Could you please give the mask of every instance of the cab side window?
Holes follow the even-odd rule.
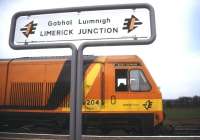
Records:
[[[130,73],[130,90],[133,91],[149,91],[151,88],[147,80],[144,75],[144,73],[140,70],[131,70]]]
[[[115,87],[116,91],[128,91],[128,70],[126,69],[116,69],[115,72],[116,79],[115,80]]]

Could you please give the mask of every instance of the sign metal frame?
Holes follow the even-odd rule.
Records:
[[[148,4],[126,4],[122,5],[114,5],[98,6],[80,7],[68,8],[50,9],[44,10],[26,11],[19,12],[14,15],[12,19],[10,33],[9,43],[12,49],[25,49],[38,48],[36,49],[45,48],[50,48],[53,46],[47,43],[41,44],[35,44],[25,45],[27,44],[21,45],[15,45],[14,42],[15,33],[16,23],[18,17],[22,16],[39,15],[44,14],[63,13],[72,12],[95,11],[104,10],[129,9],[139,9],[144,8],[149,10],[150,14],[150,27],[151,35],[149,39],[139,40],[125,40],[121,39],[113,41],[108,41],[112,44],[115,44],[122,41],[126,42],[133,43],[140,41],[141,41],[145,44],[149,44],[153,42],[155,40],[156,36],[155,17],[154,10],[152,6]],[[66,43],[64,44],[68,45],[71,43]],[[61,43],[57,43],[55,44],[60,44]],[[105,40],[101,41],[104,42],[104,41]],[[58,46],[60,45],[56,45]]]
[[[154,9],[151,5],[144,3],[140,3],[136,4],[125,4],[115,5],[97,6],[81,7],[67,8],[51,9],[43,10],[27,11],[19,12],[14,15],[12,19],[10,33],[9,44],[11,48],[16,50],[31,49],[36,49],[59,48],[71,48],[72,50],[71,80],[70,103],[70,107],[71,111],[70,116],[70,139],[73,140],[81,140],[82,130],[82,113],[83,91],[83,50],[88,47],[112,46],[133,45],[145,45],[150,44],[156,39],[156,35],[155,16]],[[23,16],[43,14],[61,13],[70,12],[95,11],[102,10],[127,9],[137,9],[139,8],[145,8],[149,10],[150,18],[150,27],[151,35],[149,39],[143,40],[118,40],[100,41],[102,40],[96,41],[86,41],[81,44],[78,49],[78,57],[77,54],[77,50],[75,46],[71,43],[65,43],[45,44],[15,45],[14,42],[15,31],[16,25],[16,21],[18,17]],[[76,63],[76,59],[77,57],[77,61]],[[76,94],[74,94],[75,92],[76,90]]]

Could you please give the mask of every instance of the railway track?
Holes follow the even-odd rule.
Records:
[[[200,125],[194,125],[188,124],[190,125],[186,124],[188,125],[179,125],[175,126],[174,133],[174,135],[185,136],[200,136]]]
[[[200,137],[188,136],[182,136],[177,137],[171,136],[162,136],[164,137],[158,136],[141,136],[143,137],[135,136],[103,136],[87,135],[83,135],[82,138],[82,140],[199,140],[200,138]],[[63,135],[47,134],[43,134],[25,133],[16,133],[0,132],[0,140],[69,140],[69,135]]]
[[[56,128],[55,125],[50,125],[40,124],[30,125],[12,126],[12,125],[10,126],[6,124],[1,124],[0,126],[0,130],[1,134],[5,133],[13,134],[11,133],[22,134],[20,133],[29,134],[40,134],[38,135],[45,133],[45,134],[58,135],[63,135],[65,136],[70,133],[65,129],[57,126]],[[167,129],[167,128],[162,130],[162,132],[154,134],[156,135],[154,136],[199,136],[200,138],[200,126],[199,124],[193,125],[195,124],[183,124],[181,125],[177,125],[173,126],[173,130],[171,127],[170,133]],[[106,134],[98,131],[89,131],[90,129],[88,130],[84,130],[84,132],[83,133],[87,135],[95,135],[104,136],[102,135],[111,136],[128,136],[126,137],[132,136],[136,136],[134,135],[140,136],[140,134],[134,133],[130,134],[125,131],[121,130],[113,130],[110,132]],[[91,129],[94,130],[96,129]]]

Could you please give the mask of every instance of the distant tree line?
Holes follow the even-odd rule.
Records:
[[[195,96],[191,97],[180,97],[177,99],[168,99],[164,100],[164,107],[172,108],[175,107],[200,107],[200,96]]]

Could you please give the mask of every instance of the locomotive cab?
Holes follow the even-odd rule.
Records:
[[[156,126],[162,123],[163,119],[162,106],[162,99],[161,94],[158,88],[146,67],[142,61],[138,56],[109,56],[105,58],[104,57],[96,59],[87,69],[85,73],[84,88],[84,105],[83,109],[86,114],[91,114],[86,117],[86,119],[91,121],[94,118],[99,118],[99,121],[104,123],[104,126],[115,125],[116,128],[118,126],[126,128],[141,127],[143,132],[141,132],[146,134]]]

